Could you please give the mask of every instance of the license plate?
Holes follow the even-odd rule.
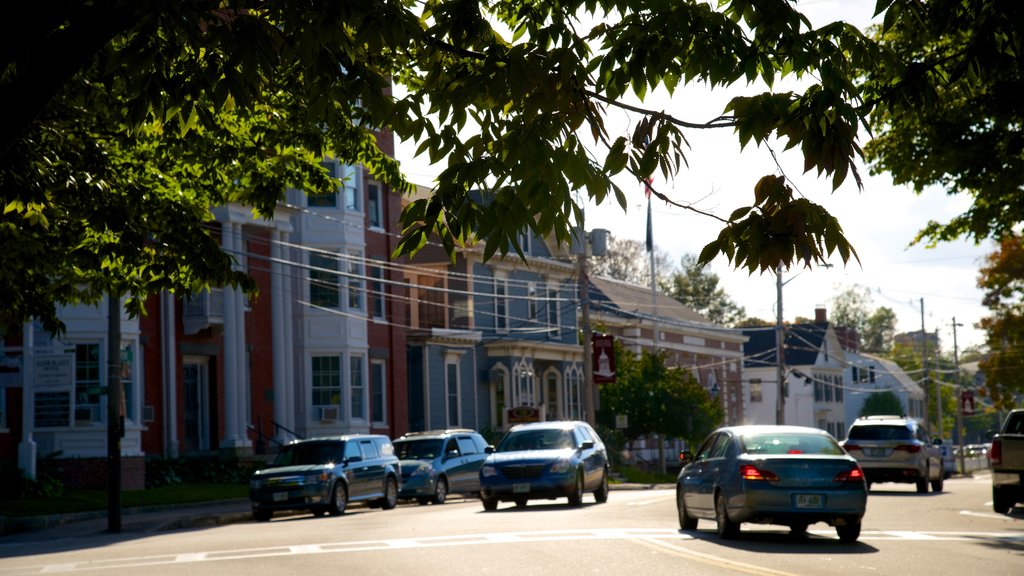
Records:
[[[526,493],[530,492],[530,483],[514,483],[512,488],[514,493]]]
[[[286,492],[277,492],[273,494],[273,501],[277,502],[286,501],[288,497],[288,493]]]
[[[798,494],[796,497],[796,507],[804,509],[817,509],[823,507],[823,496],[818,494]]]
[[[882,448],[865,448],[865,454],[870,457],[882,457],[886,456],[886,449]]]

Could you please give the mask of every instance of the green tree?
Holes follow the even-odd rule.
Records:
[[[734,325],[735,328],[749,328],[775,326],[776,322],[754,317],[748,317],[741,320]]]
[[[712,129],[734,130],[741,148],[777,139],[802,154],[805,170],[829,177],[834,190],[851,176],[859,186],[860,130],[872,108],[888,93],[912,94],[894,55],[843,21],[815,29],[789,0],[653,3],[648,0],[574,0],[554,2],[448,0],[321,3],[297,0],[183,0],[156,4],[98,0],[49,4],[44,15],[8,11],[0,46],[0,107],[0,180],[4,209],[0,229],[5,258],[0,273],[0,307],[9,323],[40,315],[54,328],[58,304],[94,301],[108,287],[143,298],[156,290],[191,291],[230,282],[251,289],[204,227],[211,206],[227,201],[250,205],[260,217],[270,215],[286,185],[319,194],[334,186],[314,163],[323,154],[366,165],[376,178],[402,191],[411,189],[377,144],[378,129],[418,143],[421,154],[444,165],[430,196],[410,202],[402,216],[403,235],[396,252],[411,255],[435,238],[449,251],[485,240],[484,257],[520,251],[515,237],[526,227],[564,243],[581,223],[583,202],[628,204],[628,193],[613,180],[622,174],[643,182],[656,171],[669,178],[686,164],[687,132]],[[796,195],[784,175],[772,173],[750,183],[750,201],[725,217],[702,212],[655,189],[657,198],[722,222],[723,229],[699,254],[703,264],[719,255],[752,272],[857,257],[836,218],[807,198]],[[758,85],[729,100],[719,117],[694,121],[642,106],[649,92],[689,84],[717,89]],[[629,134],[610,133],[605,119],[622,111],[633,116]],[[914,18],[910,10],[890,10],[886,20],[895,25]],[[799,90],[775,89],[783,78],[801,79]],[[180,241],[153,232],[174,227]],[[152,170],[147,154],[166,164]],[[401,97],[392,96],[391,83],[402,86]],[[226,131],[233,146],[218,147]],[[226,168],[218,173],[205,159]]]
[[[893,392],[888,391],[874,392],[867,396],[859,414],[860,417],[876,415],[901,415],[908,414],[899,397]]]
[[[878,92],[880,106],[875,107],[870,120],[876,137],[864,147],[873,173],[889,172],[896,184],[910,184],[918,194],[930,186],[942,186],[949,195],[966,195],[973,201],[967,211],[946,222],[929,222],[914,241],[938,242],[963,237],[998,239],[1015,230],[1024,219],[1024,204],[1019,200],[1024,181],[1024,144],[1019,131],[1024,119],[1024,60],[1020,55],[1024,40],[1024,19],[1016,2],[981,0],[882,0],[877,7],[889,9],[877,37],[893,59],[869,74],[869,84],[877,78],[886,87]]]
[[[745,309],[734,302],[719,285],[719,275],[707,271],[707,265],[698,262],[696,256],[687,254],[681,257],[680,270],[673,272],[667,283],[666,292],[675,299],[701,314],[716,324],[733,326],[746,316]]]
[[[860,347],[863,351],[886,354],[891,350],[896,332],[896,314],[889,308],[883,307],[872,310],[872,297],[868,288],[855,285],[847,288],[833,297],[830,318],[835,325],[856,329],[860,339]]]
[[[861,334],[861,349],[867,352],[885,354],[891,351],[895,339],[897,318],[895,313],[891,308],[881,307],[874,310],[868,318]]]
[[[990,315],[981,319],[978,326],[984,330],[989,354],[979,361],[979,366],[985,376],[985,394],[990,397],[997,409],[1008,409],[1016,406],[1016,397],[1024,391],[1024,336],[1024,239],[1020,236],[1012,235],[1004,238],[996,251],[988,255],[985,263],[979,271],[978,286],[984,290],[983,304],[990,310]]]
[[[724,419],[724,408],[693,377],[687,369],[666,366],[667,351],[652,352],[645,350],[638,356],[627,350],[616,341],[616,381],[600,386],[601,409],[598,420],[607,427],[614,427],[616,415],[627,415],[629,425],[623,432],[628,441],[656,434],[671,438],[682,438],[691,446],[699,444]]]

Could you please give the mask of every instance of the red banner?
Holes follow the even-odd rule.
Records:
[[[599,384],[602,383],[611,383],[616,381],[615,373],[614,338],[612,335],[598,335],[596,334],[592,336],[592,361],[594,382]]]

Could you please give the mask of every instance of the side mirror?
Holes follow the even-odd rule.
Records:
[[[487,454],[491,454],[495,452],[495,448],[493,445],[489,445],[485,447],[484,452]]]
[[[581,450],[586,450],[593,449],[595,445],[596,444],[592,441],[587,440],[583,442],[580,447]]]
[[[685,465],[692,461],[692,454],[686,450],[682,450],[679,454],[679,459],[682,464]]]
[[[352,456],[345,459],[343,463],[348,464],[357,463],[362,461],[362,456]]]

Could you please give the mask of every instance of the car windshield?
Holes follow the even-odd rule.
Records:
[[[277,467],[301,465],[321,465],[334,463],[340,461],[343,450],[343,444],[336,442],[306,442],[301,444],[288,445],[282,448],[274,461],[273,466]]]
[[[542,450],[574,448],[575,444],[571,431],[560,429],[528,429],[510,432],[503,438],[496,450],[500,452],[527,450]]]
[[[833,438],[825,435],[815,434],[787,433],[756,433],[742,436],[741,441],[744,452],[750,454],[766,454],[771,455],[790,454],[842,455],[844,451]]]
[[[435,458],[441,453],[443,442],[441,439],[421,439],[419,440],[399,440],[394,442],[395,450],[399,459],[406,460],[427,460]]]
[[[848,439],[853,440],[912,440],[912,434],[910,429],[904,426],[892,425],[868,425],[864,426],[853,426],[849,432]]]

